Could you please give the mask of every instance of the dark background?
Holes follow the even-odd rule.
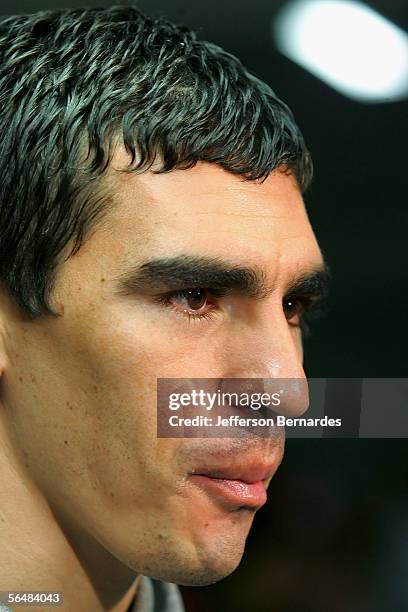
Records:
[[[278,53],[273,44],[269,30],[275,13],[286,2],[274,0],[208,0],[202,2],[183,0],[140,0],[135,4],[151,15],[162,15],[195,28],[201,37],[217,43],[240,58],[248,68],[269,83],[294,112],[315,162],[315,180],[305,199],[313,227],[333,275],[328,319],[315,324],[305,347],[306,374],[317,377],[408,377],[407,345],[407,200],[406,196],[407,158],[407,101],[366,105],[346,98]],[[406,440],[357,439],[293,440],[288,440],[285,459],[271,485],[268,503],[257,514],[242,563],[230,577],[213,586],[201,588],[182,588],[188,612],[230,611],[245,612],[403,612],[408,611],[408,518],[406,510],[408,477]],[[105,0],[18,0],[1,0],[1,14],[25,13],[48,8],[111,5]],[[367,4],[408,31],[408,6],[405,0],[371,0]]]

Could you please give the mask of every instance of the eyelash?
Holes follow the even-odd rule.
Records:
[[[302,334],[305,338],[310,337],[310,327],[305,319],[307,315],[314,319],[319,318],[325,314],[320,300],[309,295],[302,295],[298,296],[289,296],[283,300],[283,304],[290,302],[294,302],[298,304],[300,309],[300,324],[291,324],[296,327],[300,327]],[[187,311],[187,309],[181,311],[172,304],[172,300],[176,298],[184,298],[188,297],[188,292],[193,289],[184,289],[167,293],[157,298],[158,303],[172,309],[176,314],[187,318],[189,321],[200,322],[211,320],[216,316],[216,307],[204,313],[196,314]],[[200,288],[200,290],[207,293],[209,298],[220,298],[226,295],[226,291],[219,290],[208,288]]]
[[[167,307],[171,308],[171,310],[177,314],[187,318],[189,322],[202,322],[212,320],[216,315],[216,306],[206,313],[194,314],[185,310],[182,311],[178,309],[171,303],[174,298],[186,298],[190,289],[185,289],[167,293],[157,298],[158,303]],[[199,288],[208,294],[208,297],[221,299],[226,293],[226,291],[203,288]]]

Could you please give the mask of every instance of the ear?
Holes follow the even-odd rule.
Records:
[[[7,359],[7,343],[6,343],[8,332],[8,327],[10,307],[10,301],[2,284],[0,282],[0,386],[1,384],[2,378],[6,369]],[[0,402],[1,400],[1,393],[0,395]]]
[[[3,327],[3,324],[2,313],[0,309],[0,384],[6,368],[6,354],[5,339],[5,335]]]

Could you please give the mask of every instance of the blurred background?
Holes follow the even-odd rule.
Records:
[[[305,198],[311,221],[324,254],[333,272],[328,318],[315,324],[305,346],[306,373],[315,377],[408,377],[407,217],[408,7],[406,0],[371,0],[365,3],[321,1],[248,0],[141,0],[133,3],[152,16],[161,15],[194,28],[201,38],[209,39],[239,57],[249,69],[267,82],[292,109],[314,159],[315,179]],[[408,608],[408,586],[407,441],[402,439],[289,439],[284,460],[271,485],[268,503],[257,513],[241,565],[230,577],[208,588],[182,588],[188,612],[406,612]],[[107,0],[0,0],[3,15],[61,7],[110,6]]]

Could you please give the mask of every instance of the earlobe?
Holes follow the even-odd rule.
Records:
[[[0,315],[0,385],[4,374],[6,366],[6,355],[4,337],[2,326],[1,316],[1,312]]]
[[[1,334],[0,336],[0,415],[3,411],[3,394],[2,390],[5,370],[6,370],[5,361],[5,357],[4,346],[3,344]]]
[[[10,320],[10,307],[8,297],[6,291],[0,281],[0,385],[6,369],[6,365],[8,361],[7,356],[7,342],[6,342],[8,334],[8,323]]]
[[[6,343],[5,338],[6,340],[5,319],[4,312],[1,307],[1,302],[0,304],[0,385],[6,368]]]

